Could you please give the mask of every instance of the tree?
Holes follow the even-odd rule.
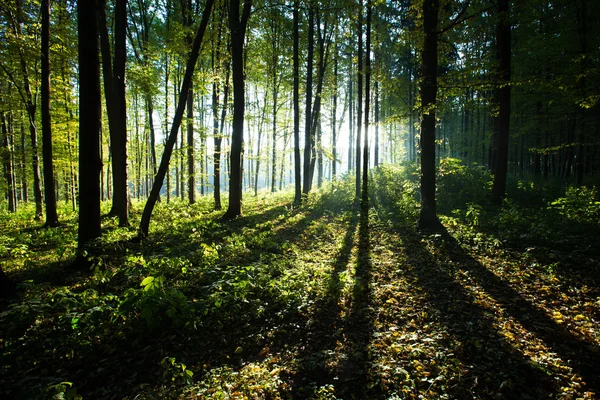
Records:
[[[355,174],[356,188],[355,199],[358,203],[361,198],[361,143],[362,121],[363,84],[363,24],[363,7],[362,0],[359,0],[358,5],[358,19],[357,23],[358,41],[358,46],[357,50],[358,54],[357,79],[357,121],[356,125],[357,129],[356,138],[356,152],[355,161],[356,165]]]
[[[98,33],[96,8],[95,3],[87,0],[79,0],[77,4],[78,9],[79,71],[79,96],[80,100],[79,109],[80,124],[79,129],[79,185],[80,191],[79,210],[78,246],[81,250],[87,243],[101,235],[100,202],[100,184],[99,180],[101,168],[100,149],[101,110],[99,59],[98,54]]]
[[[498,105],[498,110],[496,140],[496,155],[494,173],[494,178],[492,192],[492,202],[499,204],[504,196],[505,191],[508,161],[509,140],[510,128],[510,82],[511,62],[511,33],[509,9],[509,0],[498,0],[497,6],[498,18],[496,29],[498,74],[498,87],[496,88],[495,99]]]
[[[310,169],[312,154],[312,149],[314,146],[314,140],[311,129],[312,123],[312,109],[311,105],[312,101],[313,77],[314,40],[314,6],[312,1],[309,2],[308,17],[308,38],[307,61],[306,88],[305,117],[304,155],[303,176],[303,194],[308,194],[311,188],[311,169]]]
[[[207,0],[205,4],[200,24],[196,33],[186,66],[185,73],[182,83],[176,110],[171,128],[165,147],[158,170],[153,183],[151,191],[143,211],[138,232],[139,236],[143,238],[148,236],[150,221],[153,209],[158,199],[168,167],[175,143],[177,139],[177,134],[180,128],[187,102],[188,91],[191,85],[195,68],[200,52],[200,50],[206,28],[209,22],[214,0]]]
[[[242,15],[240,17],[240,0],[231,0],[229,10],[230,39],[232,59],[233,103],[233,126],[231,140],[230,165],[229,203],[224,218],[229,219],[239,216],[242,212],[242,155],[244,139],[244,122],[245,100],[244,77],[244,41],[247,24],[250,14],[252,4],[251,0],[244,0]]]
[[[371,53],[371,28],[372,6],[369,1],[367,8],[366,45],[365,60],[365,125],[363,157],[364,162],[362,182],[362,191],[361,202],[363,207],[368,207],[368,182],[369,160],[369,126],[370,104],[370,90],[371,68],[370,51]]]
[[[441,225],[436,215],[435,184],[435,172],[436,168],[435,161],[435,124],[437,87],[438,51],[438,18],[439,0],[426,0],[423,5],[423,20],[424,38],[422,54],[420,94],[421,98],[421,162],[420,215],[418,224],[421,229],[437,228]]]
[[[16,212],[16,200],[15,183],[13,178],[14,172],[12,158],[13,152],[10,139],[6,112],[2,111],[0,114],[2,135],[2,156],[4,174],[7,184],[8,210],[12,213]]]
[[[33,175],[33,191],[36,208],[35,215],[36,220],[41,219],[43,214],[43,205],[38,143],[38,132],[36,119],[37,99],[32,89],[31,74],[35,75],[37,71],[32,71],[31,64],[37,65],[37,63],[27,62],[31,59],[27,57],[25,46],[28,37],[36,37],[33,35],[28,35],[27,32],[23,32],[23,28],[33,24],[29,24],[25,19],[27,13],[23,10],[23,4],[20,0],[13,5],[4,4],[2,7],[11,28],[11,32],[12,36],[15,40],[14,44],[17,52],[16,58],[18,62],[21,75],[21,79],[16,75],[16,71],[4,64],[1,65],[3,70],[9,79],[16,87],[27,112],[29,127],[31,146],[31,156]]]
[[[293,11],[293,97],[294,141],[294,161],[295,191],[294,204],[301,204],[301,178],[300,134],[300,128],[299,123],[300,119],[299,96],[299,0],[294,0]]]
[[[126,54],[127,0],[116,0],[115,7],[114,52],[114,66],[112,60],[106,20],[105,0],[99,0],[99,31],[102,56],[102,66],[110,136],[111,150],[111,160],[113,183],[112,207],[110,214],[119,218],[119,226],[129,226],[129,201],[127,161],[127,108],[125,76],[127,59]]]
[[[53,227],[58,225],[58,219],[56,202],[53,160],[52,131],[50,109],[50,62],[49,58],[50,54],[49,50],[50,34],[50,0],[42,0],[41,5],[42,26],[41,45],[42,76],[41,85],[41,90],[42,132],[42,145],[43,161],[44,193],[46,209],[46,220],[45,225],[49,227]]]
[[[222,210],[221,197],[221,161],[222,143],[229,93],[230,63],[228,59],[223,60],[224,57],[221,50],[222,45],[221,40],[223,35],[224,25],[223,21],[226,8],[222,5],[221,10],[214,20],[218,20],[217,42],[213,44],[213,52],[212,57],[214,78],[213,79],[213,100],[212,104],[213,118],[214,154],[213,158],[214,166],[214,204],[215,210]],[[223,101],[219,125],[219,100],[220,80],[219,73],[224,62],[226,71],[223,87]]]

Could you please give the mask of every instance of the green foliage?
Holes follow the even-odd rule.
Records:
[[[406,163],[400,166],[384,165],[378,168],[373,173],[372,186],[372,198],[375,204],[379,207],[380,218],[387,218],[396,217],[395,223],[412,225],[418,216],[419,208],[418,200],[419,186],[419,178],[417,165],[413,163]]]
[[[595,224],[600,224],[600,201],[597,188],[594,188],[569,186],[566,190],[565,196],[557,199],[549,203],[548,209],[557,213],[561,216],[574,221]]]
[[[184,385],[189,385],[193,382],[193,378],[194,374],[191,370],[187,369],[186,365],[182,363],[177,361],[175,357],[166,357],[160,362],[164,369],[164,373],[163,374],[165,379],[176,383],[180,383]]]
[[[474,203],[484,204],[491,194],[492,180],[491,174],[484,168],[479,166],[471,167],[465,165],[461,160],[453,158],[443,158],[440,162],[437,177],[437,200],[440,212],[449,212],[458,208],[463,209]]]
[[[174,288],[165,286],[165,278],[161,276],[148,276],[140,282],[141,289],[135,288],[130,288],[125,291],[124,296],[118,306],[117,314],[120,318],[127,319],[134,317],[139,317],[145,322],[146,326],[149,330],[154,330],[160,327],[164,328],[170,326],[177,327],[185,327],[190,326],[190,322],[193,310],[190,306],[186,297],[182,292]]]
[[[426,235],[413,230],[418,210],[418,173],[414,163],[398,167],[384,166],[373,170],[370,197],[375,208],[368,213],[369,225],[356,209],[352,175],[309,195],[302,206],[291,206],[291,192],[247,198],[244,217],[225,223],[206,200],[190,207],[180,202],[161,204],[151,238],[141,243],[122,240],[133,233],[117,227],[114,219],[105,221],[110,232],[87,250],[85,271],[74,270],[66,263],[74,259],[74,252],[56,253],[58,246],[70,249],[77,237],[70,222],[54,231],[23,229],[35,224],[29,216],[1,221],[7,227],[0,232],[2,268],[18,283],[18,298],[7,300],[0,315],[3,344],[0,354],[0,390],[8,398],[66,398],[118,396],[128,398],[291,398],[431,398],[458,397],[475,389],[480,397],[496,392],[505,380],[519,382],[513,394],[518,397],[525,378],[504,370],[498,358],[514,360],[504,341],[524,352],[534,351],[545,355],[534,362],[571,392],[586,398],[566,364],[529,340],[510,340],[514,337],[529,337],[531,326],[514,323],[506,312],[528,303],[513,298],[549,293],[538,302],[544,314],[570,320],[570,329],[596,333],[589,309],[593,309],[594,253],[597,225],[586,213],[596,212],[594,189],[573,189],[550,198],[550,188],[540,198],[549,198],[543,207],[524,208],[520,196],[509,196],[501,207],[490,207],[481,198],[468,203],[482,177],[461,164],[445,168],[443,180],[473,188],[461,194],[464,206],[439,214],[450,235]],[[522,184],[510,190],[534,195],[543,186]],[[478,386],[461,378],[476,371],[482,378]],[[500,297],[501,309],[490,297],[506,290],[510,297]],[[567,285],[568,280],[581,275],[588,281]],[[540,392],[545,398],[556,393],[544,385]],[[478,259],[494,273],[480,272]],[[574,265],[581,265],[579,274],[567,274]],[[492,350],[481,351],[484,342]]]

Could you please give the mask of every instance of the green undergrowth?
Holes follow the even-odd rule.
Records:
[[[61,226],[41,229],[31,207],[0,216],[0,260],[2,268],[17,285],[17,295],[0,303],[0,393],[2,398],[131,399],[180,398],[203,399],[279,399],[546,398],[593,398],[598,383],[589,369],[598,356],[598,251],[592,245],[598,238],[598,195],[595,188],[558,187],[511,181],[506,200],[500,208],[487,203],[492,179],[484,169],[463,166],[458,160],[442,160],[438,178],[439,217],[448,231],[430,234],[417,232],[419,174],[415,165],[381,166],[370,175],[370,208],[357,207],[351,176],[312,192],[299,207],[292,204],[293,192],[245,194],[243,216],[227,223],[221,219],[224,212],[213,210],[211,197],[201,197],[194,206],[180,200],[157,203],[147,240],[134,241],[143,203],[133,201],[132,227],[119,228],[116,219],[103,219],[103,236],[87,249],[87,266],[75,262],[77,217],[65,204],[60,210]]]

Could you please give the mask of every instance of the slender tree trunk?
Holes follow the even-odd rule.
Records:
[[[371,27],[372,7],[369,0],[368,0],[367,11],[366,41],[365,62],[365,128],[364,141],[363,158],[364,162],[362,182],[362,207],[368,207],[368,178],[370,153],[369,144],[369,128],[370,106],[370,91],[371,69],[370,50],[371,52]]]
[[[14,188],[13,173],[11,159],[12,150],[10,146],[8,130],[6,118],[6,113],[2,112],[0,115],[1,119],[3,158],[4,173],[7,185],[8,210],[13,214],[16,210],[15,192]]]
[[[196,190],[195,185],[195,167],[194,144],[194,115],[193,92],[193,82],[192,82],[187,94],[187,156],[188,178],[188,200],[190,204],[195,204],[195,194]]]
[[[423,11],[424,42],[422,56],[420,93],[422,105],[421,130],[420,140],[421,148],[421,192],[419,227],[423,229],[435,228],[440,226],[436,213],[435,188],[435,122],[437,87],[438,45],[437,38],[438,12],[439,4],[438,0],[432,0],[424,2]]]
[[[264,103],[261,109],[261,115],[258,123],[257,144],[257,149],[255,170],[254,183],[254,195],[257,196],[258,188],[258,184],[260,176],[261,153],[262,135],[266,111],[267,99],[266,94],[263,98]],[[257,108],[258,106],[258,99],[257,101]]]
[[[271,188],[271,192],[276,192],[276,177],[277,145],[276,134],[277,136],[277,97],[276,74],[273,77],[273,85],[272,96],[273,100],[272,111],[272,159]]]
[[[355,196],[356,202],[360,202],[361,196],[361,147],[362,119],[363,87],[363,38],[362,40],[363,32],[363,7],[362,0],[359,0],[359,12],[357,25],[358,37],[358,50],[357,93],[357,123],[356,146],[356,158],[355,181],[356,191]]]
[[[316,134],[317,138],[316,139],[317,161],[317,182],[319,189],[322,185],[323,179],[323,155],[322,132],[322,127],[320,115],[317,123]]]
[[[152,176],[153,178],[156,174],[157,170],[156,141],[153,115],[154,107],[152,97],[149,94],[146,98],[146,105],[148,116],[147,114],[149,130],[150,138],[149,136],[150,141]]]
[[[99,137],[101,126],[101,107],[98,44],[97,38],[98,34],[95,3],[85,0],[78,0],[78,7],[79,71],[80,124],[79,141],[79,176],[80,182],[78,244],[79,250],[91,240],[100,236],[101,232],[100,209],[100,188],[99,181],[101,166],[99,146]]]
[[[177,105],[176,113],[173,120],[173,124],[170,131],[156,176],[149,196],[143,211],[139,229],[139,233],[140,237],[147,237],[149,228],[150,221],[153,209],[157,201],[168,167],[169,163],[177,137],[177,133],[181,125],[186,105],[186,100],[192,81],[192,77],[199,54],[202,40],[208,24],[214,0],[207,0],[204,6],[201,22],[197,31],[187,65],[183,82]]]
[[[119,226],[129,226],[129,203],[127,161],[127,114],[126,91],[125,75],[126,67],[126,38],[127,18],[126,14],[127,4],[127,0],[117,0],[115,4],[115,51],[113,76],[114,92],[116,108],[116,126],[117,130],[114,136],[111,140],[113,163],[113,213],[119,218]]]
[[[492,191],[492,201],[497,204],[500,204],[504,196],[505,192],[508,161],[509,132],[510,124],[510,91],[511,57],[511,31],[509,9],[509,0],[498,0],[497,48],[498,74],[500,85],[496,90],[496,98],[499,106],[498,121],[496,165]]]
[[[335,181],[337,173],[337,134],[336,130],[337,118],[338,79],[338,53],[337,36],[334,53],[334,81],[333,96],[332,119],[332,159],[333,157],[331,168],[332,180]]]
[[[353,154],[354,156],[354,103],[352,71],[353,62],[351,61],[350,64],[350,70],[348,82],[349,100],[349,132],[348,155],[348,171],[352,170],[354,163]],[[352,60],[352,54],[350,58]]]
[[[295,191],[294,204],[300,204],[302,200],[301,187],[301,166],[300,143],[300,130],[299,123],[300,119],[299,98],[299,0],[294,0],[293,17],[293,96],[294,128],[294,162],[295,184]]]
[[[231,137],[230,166],[230,184],[228,209],[223,217],[226,219],[234,218],[242,214],[242,155],[244,143],[244,116],[245,106],[244,71],[244,41],[247,22],[249,17],[252,4],[250,0],[245,0],[242,14],[240,19],[240,0],[231,0],[229,11],[230,40],[231,44],[233,89],[233,129]]]
[[[312,87],[314,51],[314,7],[311,1],[309,5],[308,16],[308,42],[307,65],[306,90],[305,119],[305,135],[303,177],[303,194],[308,194],[311,188],[311,160],[313,144],[313,139],[311,134],[312,120]]]
[[[164,121],[164,127],[165,143],[168,135],[169,105],[169,75],[170,77],[169,68],[169,54],[165,52],[165,64],[164,68],[165,74],[165,98]],[[166,198],[167,203],[171,202],[170,201],[171,193],[171,173],[168,165],[167,167],[166,176],[167,183]],[[169,26],[169,14],[167,14],[167,29]]]
[[[26,133],[23,114],[21,116],[21,161],[20,165],[22,192],[22,196],[23,202],[28,203],[29,199],[28,184],[26,164],[27,164],[26,153]]]
[[[379,83],[377,80],[375,83],[375,108],[374,112],[375,126],[375,138],[374,161],[374,167],[378,167],[380,160],[380,148],[379,125],[379,111],[380,113],[379,104]]]
[[[58,219],[56,203],[53,162],[52,133],[50,110],[50,67],[49,52],[50,30],[50,0],[42,0],[41,4],[42,26],[41,44],[42,62],[41,97],[42,105],[42,145],[44,176],[44,190],[46,209],[46,226],[53,227],[58,225]]]

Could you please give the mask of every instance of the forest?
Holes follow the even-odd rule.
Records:
[[[5,0],[0,3],[0,192],[0,398],[13,399],[600,399],[600,1],[586,0]]]

